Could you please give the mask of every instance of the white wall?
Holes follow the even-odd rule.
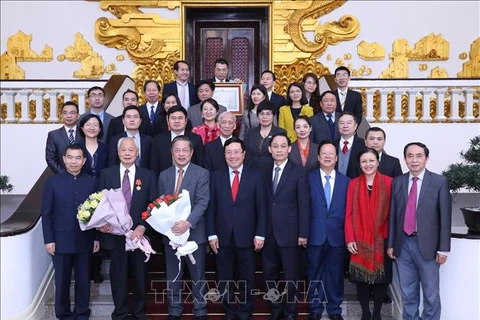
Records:
[[[450,42],[450,57],[449,61],[409,62],[410,78],[426,78],[433,67],[440,66],[446,69],[450,77],[455,77],[460,70],[463,62],[458,56],[461,52],[470,52],[470,44],[479,37],[480,23],[480,1],[438,1],[433,4],[429,1],[368,1],[350,0],[340,8],[321,18],[320,22],[336,21],[345,14],[351,14],[359,19],[361,27],[360,34],[353,40],[329,47],[325,53],[319,60],[332,71],[336,68],[335,61],[346,53],[352,54],[352,59],[345,62],[358,70],[363,64],[372,69],[372,78],[377,78],[383,70],[387,69],[389,62],[388,55],[392,49],[392,44],[396,39],[407,38],[411,47],[424,36],[434,32],[435,34],[442,33],[444,38]],[[7,38],[21,30],[25,33],[34,35],[31,45],[35,52],[39,53],[47,43],[54,49],[54,60],[48,63],[32,62],[19,62],[20,67],[25,70],[27,79],[71,79],[74,71],[80,68],[80,62],[57,61],[56,57],[64,52],[65,48],[73,44],[75,32],[81,32],[84,37],[103,58],[106,65],[114,63],[119,73],[131,75],[135,65],[130,61],[126,52],[107,47],[96,42],[94,33],[95,22],[99,17],[115,18],[111,13],[100,10],[99,1],[0,1],[1,33],[1,53],[6,51]],[[380,43],[385,49],[387,58],[382,61],[363,61],[357,55],[357,46],[362,40]],[[158,8],[141,8],[145,13],[158,14],[163,18],[180,18],[180,13],[178,9],[172,11]],[[428,71],[418,71],[419,63],[427,63]],[[123,54],[126,59],[122,62],[116,61],[117,54]],[[327,62],[327,54],[331,54],[332,60]]]

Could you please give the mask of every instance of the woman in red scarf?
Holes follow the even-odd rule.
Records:
[[[351,281],[356,284],[358,299],[362,308],[362,320],[381,320],[380,313],[383,301],[389,284],[392,280],[392,263],[386,252],[386,243],[388,235],[388,220],[392,178],[378,173],[379,155],[374,149],[367,148],[359,154],[360,166],[363,174],[350,181],[347,194],[345,226],[345,237],[348,250],[351,254],[349,272]],[[369,307],[369,297],[373,286],[374,302],[373,317]]]

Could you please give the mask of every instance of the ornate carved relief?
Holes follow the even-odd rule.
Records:
[[[463,63],[462,71],[457,74],[458,77],[467,78],[471,78],[480,77],[480,37],[473,41],[470,47],[469,57],[469,61]]]
[[[274,72],[277,78],[275,87],[273,91],[280,92],[286,92],[288,85],[292,82],[299,82],[302,78],[305,73],[309,72],[313,72],[319,77],[331,73],[328,68],[327,68],[317,61],[313,59],[297,59],[293,64],[279,65],[275,65]]]
[[[357,49],[357,53],[361,59],[368,61],[379,61],[384,59],[385,57],[385,49],[378,43],[377,42],[369,43],[365,41],[362,41],[358,44]]]

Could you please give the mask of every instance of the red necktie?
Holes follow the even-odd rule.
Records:
[[[236,201],[236,197],[238,192],[239,184],[239,172],[238,170],[234,170],[233,172],[235,175],[234,179],[233,180],[231,188],[232,194],[232,198],[234,202]]]
[[[344,141],[344,144],[342,150],[343,154],[346,154],[348,151],[348,146],[347,148],[348,142],[349,141]]]
[[[413,177],[412,180],[413,180],[408,197],[405,215],[404,226],[404,231],[409,235],[410,235],[415,232],[416,220],[416,215],[417,193],[417,183],[418,177]]]

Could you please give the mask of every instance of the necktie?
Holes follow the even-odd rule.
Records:
[[[279,175],[279,171],[280,173],[281,168],[277,166],[276,168],[275,166],[275,171],[273,183],[273,193],[275,193],[278,185]]]
[[[122,180],[122,192],[126,201],[129,212],[130,212],[131,200],[132,197],[130,184],[130,180],[128,175],[129,171],[130,170],[126,169]]]
[[[234,179],[233,180],[231,188],[232,194],[232,198],[234,202],[236,201],[236,197],[238,192],[239,184],[239,172],[238,170],[234,170],[233,172],[235,175]]]
[[[149,117],[150,118],[150,122],[153,122],[154,120],[155,114],[154,110],[154,106],[152,104]]]
[[[344,109],[346,98],[346,93],[342,92],[340,92],[340,100],[342,112]]]
[[[344,141],[344,144],[342,150],[343,154],[346,154],[348,151],[348,141]]]
[[[326,175],[325,178],[326,178],[326,182],[324,186],[324,192],[326,200],[327,208],[328,209],[329,209],[331,201],[331,188],[330,183],[329,181],[331,177],[328,175]]]
[[[181,103],[184,108],[186,108],[185,101],[185,85],[180,84],[179,87],[180,85],[180,89],[179,98]]]
[[[179,168],[178,171],[178,175],[177,182],[174,194],[178,194],[180,193],[180,189],[183,181],[183,174],[184,170],[181,168]]]
[[[74,136],[73,135],[74,129],[70,129],[68,130],[69,134],[69,140],[70,144],[74,144],[75,140]]]
[[[412,184],[408,197],[405,215],[404,226],[404,231],[409,235],[410,235],[415,231],[416,221],[416,215],[417,193],[417,183],[418,177],[413,177],[412,180]]]
[[[327,115],[328,121],[327,120],[329,128],[330,135],[332,142],[334,139],[334,135],[335,127],[332,117],[332,115],[330,114]]]

